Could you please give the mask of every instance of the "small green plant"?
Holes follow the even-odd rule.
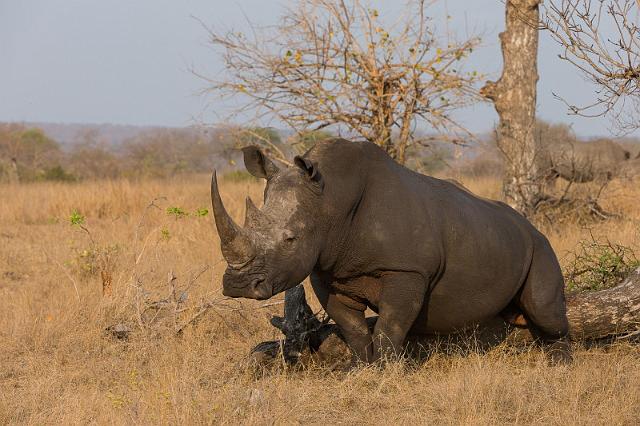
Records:
[[[167,215],[174,216],[175,219],[179,219],[188,215],[189,214],[182,209],[183,208],[177,207],[168,207],[166,211]]]
[[[165,227],[163,228],[162,228],[160,232],[161,234],[161,240],[166,241],[167,241],[171,238],[170,231]]]
[[[73,210],[69,218],[70,224],[71,226],[75,226],[79,228],[88,235],[92,246],[97,246],[90,231],[85,225],[85,220],[86,220],[85,216],[81,214],[78,210]]]
[[[98,244],[90,231],[85,225],[85,216],[81,214],[78,210],[74,210],[71,214],[69,218],[70,225],[77,227],[83,231],[88,236],[90,243],[89,248],[75,248],[76,256],[69,264],[75,264],[79,273],[86,276],[100,275],[102,281],[102,292],[103,296],[111,296],[112,292],[112,280],[117,258],[120,252],[120,247],[116,244],[112,245]]]
[[[208,215],[209,211],[208,209],[204,208],[198,208],[194,213],[195,216],[200,217],[204,217]]]
[[[70,224],[73,226],[80,226],[84,224],[85,220],[85,216],[76,210],[74,210],[71,214],[69,220],[70,218]]]
[[[564,271],[566,285],[568,292],[589,291],[596,291],[616,286],[635,269],[640,266],[640,262],[632,248],[607,241],[598,241],[592,236],[590,241],[581,241],[574,252],[570,254],[571,259]]]

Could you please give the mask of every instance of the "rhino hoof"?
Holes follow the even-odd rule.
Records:
[[[557,341],[549,345],[546,352],[550,364],[557,366],[564,365],[568,365],[573,362],[573,358],[572,353],[569,342],[565,340],[560,340],[562,341]]]

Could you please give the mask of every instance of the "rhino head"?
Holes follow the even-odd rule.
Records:
[[[319,237],[322,233],[317,220],[323,191],[323,181],[316,164],[304,157],[296,157],[293,167],[279,167],[258,148],[252,146],[243,149],[245,167],[253,176],[266,179],[267,183],[264,193],[264,204],[262,209],[257,208],[251,199],[247,196],[245,221],[242,227],[235,223],[226,210],[220,196],[215,171],[212,178],[211,193],[215,223],[220,238],[222,254],[228,264],[223,279],[223,296],[240,297],[263,300],[297,285],[310,274],[318,258],[322,242]]]

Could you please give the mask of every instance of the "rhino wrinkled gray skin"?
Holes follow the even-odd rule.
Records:
[[[505,204],[477,197],[460,185],[416,173],[396,163],[381,149],[373,144],[334,139],[318,143],[303,156],[296,157],[294,167],[279,167],[256,147],[244,148],[244,163],[251,174],[267,180],[263,206],[260,210],[248,199],[245,223],[242,228],[229,217],[219,195],[215,174],[211,188],[214,214],[224,256],[229,264],[223,279],[223,295],[263,300],[295,286],[310,274],[314,292],[329,316],[335,321],[357,360],[371,363],[383,355],[400,352],[407,336],[455,332],[498,317],[526,322],[532,333],[551,346],[550,353],[554,361],[570,361],[563,277],[557,259],[547,239],[523,217]],[[367,307],[378,313],[379,317],[371,334],[364,317]]]

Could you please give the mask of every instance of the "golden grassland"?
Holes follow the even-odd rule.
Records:
[[[640,348],[622,343],[595,349],[576,348],[575,363],[568,367],[550,367],[537,349],[517,352],[500,346],[487,354],[455,355],[437,354],[421,365],[393,363],[383,371],[368,367],[341,374],[316,365],[300,371],[282,369],[258,374],[248,362],[248,354],[254,344],[279,337],[267,320],[283,308],[272,301],[227,301],[221,296],[220,281],[224,266],[211,218],[200,209],[209,207],[208,175],[162,181],[119,181],[66,184],[43,183],[19,186],[0,186],[0,358],[0,423],[55,424],[95,423],[102,424],[189,424],[193,423],[252,424],[326,423],[381,424],[407,423],[464,424],[638,424],[640,420]],[[592,225],[589,229],[573,224],[544,229],[562,261],[589,233],[640,249],[640,188],[629,182],[613,182],[602,204],[606,209],[623,214],[623,218]],[[261,183],[223,181],[221,190],[232,216],[242,218],[246,194],[261,200]],[[474,192],[497,199],[500,185],[496,178],[458,178]],[[105,329],[116,324],[127,324],[131,331],[127,339],[117,339]],[[113,282],[113,296],[103,298],[101,270],[109,272]],[[69,224],[74,210],[76,225]]]

